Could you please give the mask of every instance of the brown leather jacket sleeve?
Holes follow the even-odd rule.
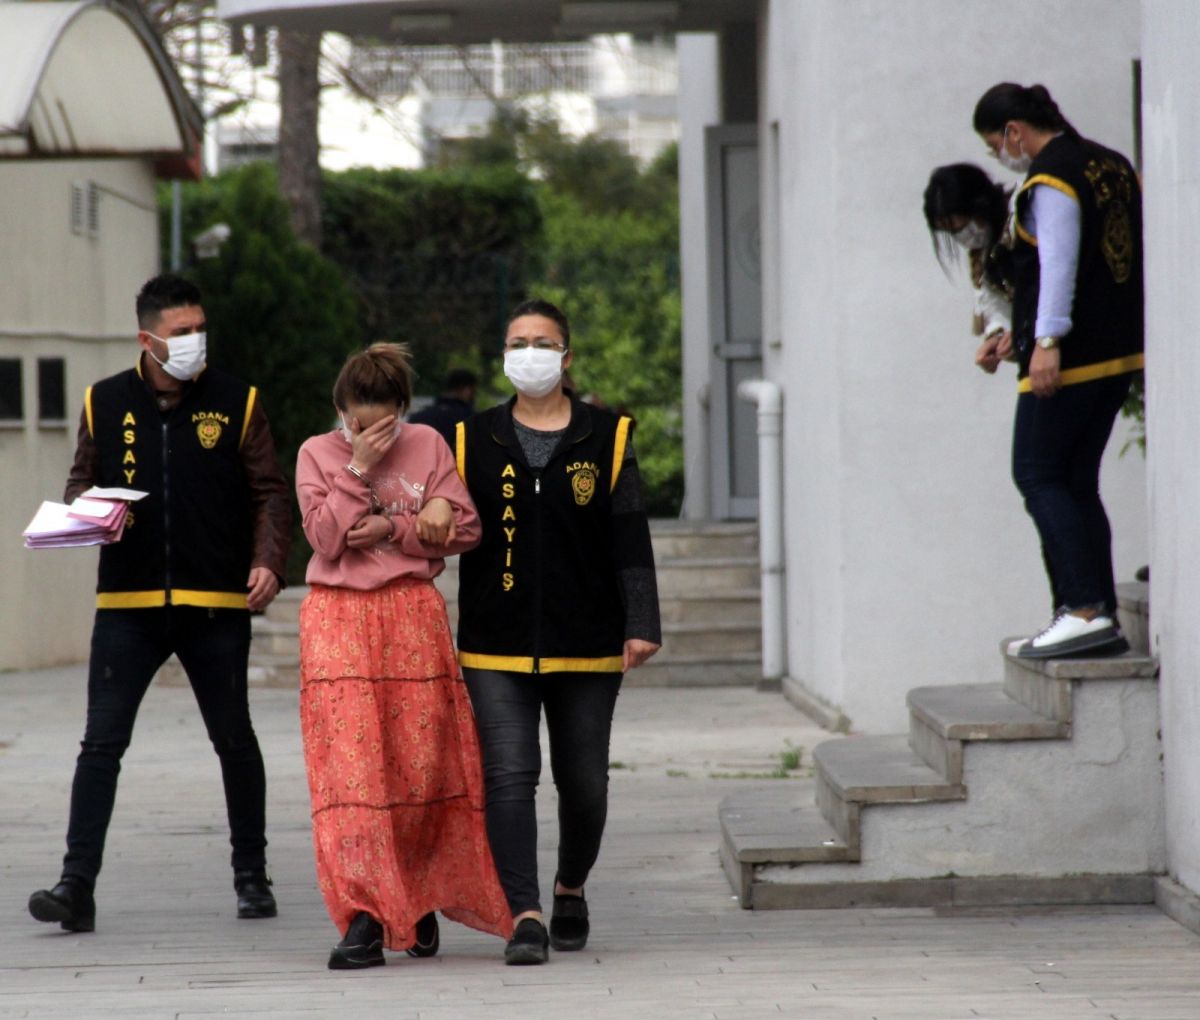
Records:
[[[241,450],[246,479],[250,490],[254,517],[254,547],[252,567],[269,567],[279,579],[282,588],[285,584],[285,572],[292,531],[291,492],[279,464],[268,421],[260,402],[255,400]]]
[[[80,423],[77,435],[77,444],[73,463],[70,469],[64,495],[64,502],[69,503],[94,484],[96,453],[96,447],[88,428],[86,407],[81,413]]]

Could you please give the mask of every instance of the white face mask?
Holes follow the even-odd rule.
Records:
[[[562,363],[566,352],[532,347],[506,351],[504,357],[504,373],[519,393],[534,398],[546,396],[558,386],[562,376]]]
[[[987,248],[990,242],[990,229],[972,220],[959,230],[952,233],[952,238],[963,247],[969,250],[974,250]]]
[[[151,357],[170,375],[178,380],[185,381],[195,378],[204,369],[206,362],[206,332],[200,332],[167,338],[163,338],[147,331],[148,335],[165,343],[168,350],[168,360],[164,362],[155,356],[153,350],[149,351]]]
[[[348,443],[352,443],[353,439],[353,434],[343,414],[339,412],[340,430],[344,438]],[[403,422],[397,418],[393,428],[393,440],[398,438],[402,430]]]
[[[1017,143],[1020,154],[1014,157],[1009,154],[1006,147],[1007,139],[1007,124],[1002,131],[1000,144],[996,156],[1001,165],[1014,172],[1023,174],[1027,172],[1032,162],[1032,157],[1022,151],[1019,138]]]

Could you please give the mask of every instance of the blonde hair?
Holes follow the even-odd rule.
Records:
[[[408,346],[398,343],[376,342],[363,350],[350,355],[341,369],[333,388],[333,400],[338,409],[345,410],[350,404],[373,405],[396,403],[399,413],[403,414],[411,403],[413,374]]]

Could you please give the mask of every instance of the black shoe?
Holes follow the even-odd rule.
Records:
[[[28,907],[31,915],[40,922],[59,922],[63,930],[70,932],[93,932],[95,927],[95,907],[93,893],[82,880],[65,876],[53,889],[37,891],[30,896]]]
[[[578,951],[586,946],[590,929],[587,903],[583,896],[555,894],[549,932],[550,945],[557,951]]]
[[[510,965],[533,965],[545,963],[549,957],[547,949],[549,941],[545,926],[537,918],[527,917],[518,924],[512,937],[506,945],[505,952],[505,964]]]
[[[235,871],[234,885],[237,896],[237,918],[244,919],[268,918],[277,916],[277,905],[271,890],[272,881],[263,870]]]
[[[328,963],[329,969],[361,969],[385,964],[382,941],[383,935],[382,925],[366,912],[360,912],[353,919],[343,939],[333,948]]]
[[[422,958],[432,957],[437,954],[440,944],[439,927],[435,912],[429,912],[418,921],[415,927],[415,944],[405,950],[410,957]]]

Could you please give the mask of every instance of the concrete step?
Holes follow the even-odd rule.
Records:
[[[1143,655],[1150,655],[1150,607],[1149,582],[1135,582],[1120,583],[1116,586],[1118,605],[1118,620],[1123,633],[1128,641],[1133,652]]]
[[[704,656],[679,656],[661,652],[648,662],[625,675],[624,684],[631,686],[656,687],[755,686],[762,681],[761,655],[754,653],[745,653],[738,655]]]
[[[746,557],[723,557],[717,558],[667,559],[657,564],[657,579],[660,598],[671,598],[702,591],[726,595],[732,592],[755,588],[759,585],[760,573],[757,559]]]
[[[673,596],[660,596],[660,616],[663,624],[680,622],[693,623],[736,622],[761,628],[761,593],[759,587],[716,592],[705,590],[682,592]]]
[[[863,807],[874,804],[902,804],[962,799],[966,793],[960,781],[951,779],[934,769],[912,750],[905,735],[884,735],[834,739],[817,745],[813,753],[816,770],[816,801],[818,809],[843,840],[857,852],[860,845]]]
[[[955,782],[962,782],[963,742],[974,741],[1002,741],[1069,738],[1071,728],[1069,723],[1048,719],[1009,697],[1001,684],[951,685],[914,688],[906,695],[910,716],[909,745],[918,756],[936,771]]]
[[[248,686],[256,688],[289,688],[298,689],[300,685],[299,661],[297,656],[265,653],[252,651],[248,666]]]
[[[761,657],[761,628],[758,623],[726,622],[704,622],[692,623],[664,622],[662,626],[663,646],[660,655],[695,657],[723,657],[733,654],[751,653]]]
[[[746,790],[724,797],[717,811],[722,835],[720,850],[722,865],[733,882],[738,898],[745,904],[753,898],[755,865],[786,863],[795,865],[855,861],[858,848],[850,848],[813,805],[800,803],[798,793],[789,787],[793,784],[778,783],[759,790]]]
[[[824,785],[840,800],[859,804],[914,803],[963,799],[966,792],[961,783],[950,780],[916,755],[909,745],[906,734],[839,738],[817,745],[813,753],[818,783]]]
[[[1129,654],[1112,658],[1032,661],[1005,656],[1005,682],[998,684],[915,688],[908,696],[911,723],[909,736],[841,738],[815,747],[817,809],[846,848],[844,860],[812,861],[814,849],[800,828],[794,802],[755,803],[748,829],[740,832],[728,803],[722,815],[721,861],[743,906],[761,909],[866,906],[1005,906],[1021,904],[1148,902],[1155,876],[1165,868],[1156,663],[1145,656]],[[798,832],[796,846],[771,847],[788,830]]]
[[[1004,666],[1003,689],[1008,696],[1046,718],[1071,723],[1073,685],[1079,682],[1136,678],[1155,678],[1158,672],[1157,660],[1131,650],[1123,655],[1100,658],[1071,658],[1044,660],[1024,659],[1006,652],[1010,638],[1001,643]]]
[[[756,523],[747,524],[710,522],[706,523],[652,521],[651,535],[656,561],[697,557],[743,557],[758,558],[758,528]]]
[[[277,620],[264,616],[255,618],[252,622],[252,637],[251,654],[261,653],[283,655],[289,655],[298,660],[299,654],[299,619]]]
[[[1050,878],[1032,875],[998,875],[962,876],[951,873],[923,878],[875,880],[839,878],[820,880],[792,881],[792,876],[813,872],[820,874],[833,870],[838,865],[747,865],[740,865],[752,873],[748,891],[738,897],[743,908],[759,910],[807,910],[900,908],[943,911],[1151,904],[1155,902],[1155,875],[1136,873],[1100,873],[1055,875]],[[731,884],[738,889],[734,878],[730,877]],[[851,870],[854,865],[839,866]]]

